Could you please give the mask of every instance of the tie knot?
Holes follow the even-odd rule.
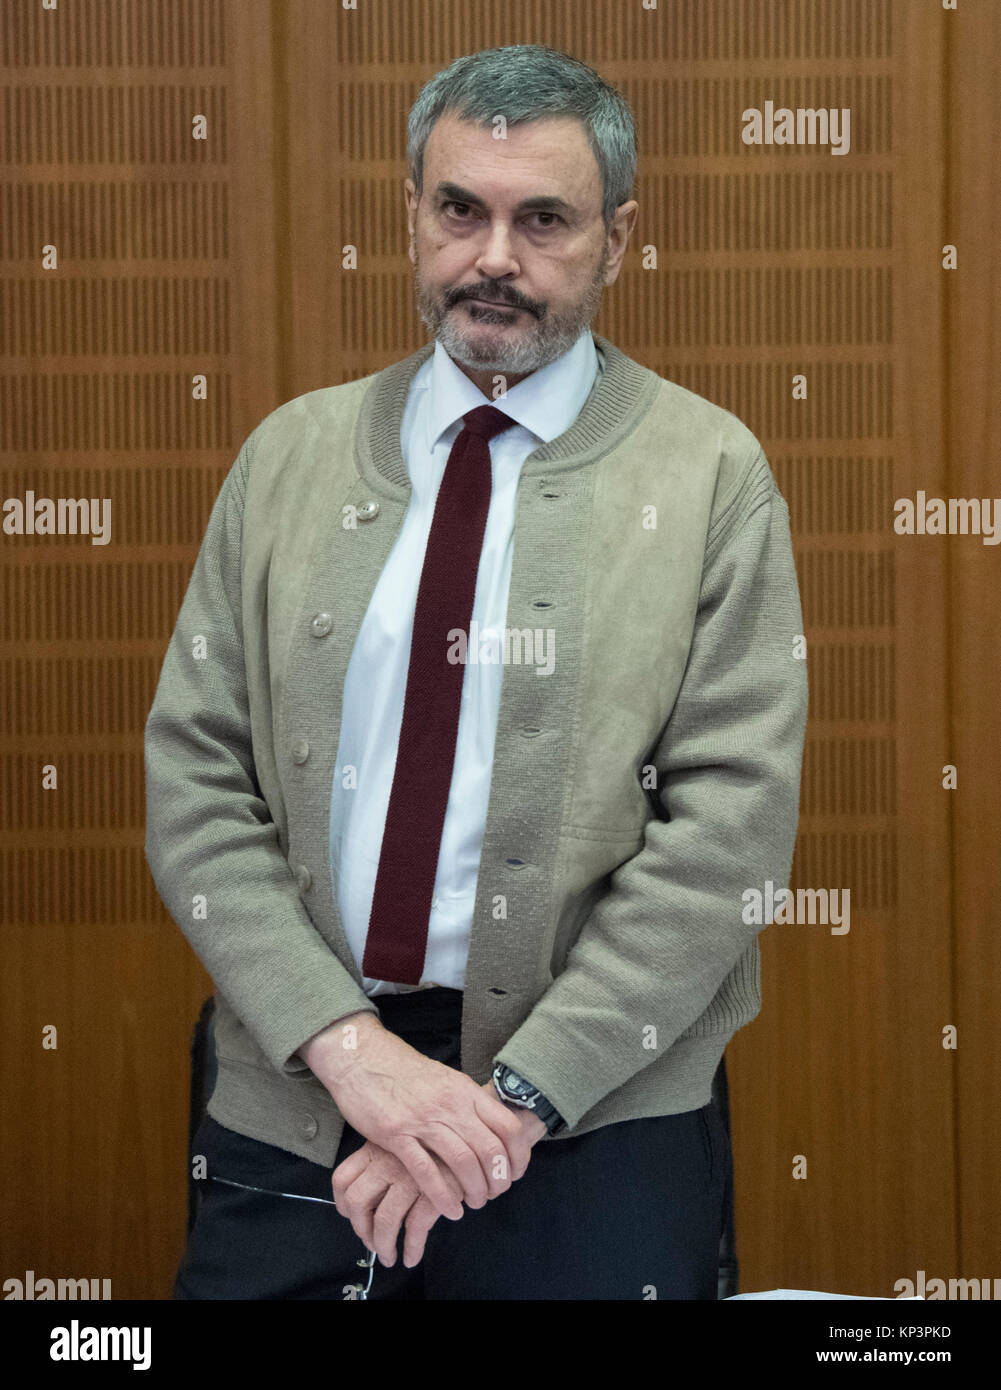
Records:
[[[488,440],[508,428],[518,423],[493,406],[486,405],[474,409],[463,416],[464,427],[472,433]]]

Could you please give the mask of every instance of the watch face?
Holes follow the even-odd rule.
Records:
[[[500,1088],[508,1097],[519,1098],[526,1093],[530,1093],[533,1088],[510,1071],[503,1075],[499,1068],[495,1078]]]
[[[528,1082],[508,1076],[503,1084],[505,1089],[509,1094],[522,1098],[531,1094],[534,1089]]]

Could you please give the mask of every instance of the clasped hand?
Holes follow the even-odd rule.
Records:
[[[334,1170],[332,1183],[337,1210],[349,1220],[354,1230],[369,1250],[375,1251],[384,1266],[391,1267],[395,1263],[400,1224],[407,1223],[402,1262],[410,1269],[422,1260],[428,1233],[441,1214],[420,1188],[400,1159],[369,1139]],[[544,1122],[526,1109],[514,1117],[532,1146],[547,1132]],[[460,1203],[459,1220],[461,1216],[461,1188],[454,1174],[434,1159],[443,1180]],[[510,1186],[510,1179],[482,1200],[466,1202],[476,1209]],[[491,1081],[482,1088],[496,1094]]]
[[[546,1125],[528,1110],[516,1110],[500,1101],[491,1081],[480,1086],[462,1072],[428,1058],[387,1030],[377,1026],[367,1031],[350,1065],[340,1068],[330,1090],[343,1116],[367,1141],[332,1172],[334,1202],[368,1249],[374,1250],[386,1268],[394,1265],[400,1228],[405,1222],[404,1265],[414,1267],[423,1256],[427,1235],[440,1215],[461,1220],[464,1204],[476,1209],[505,1191],[526,1171],[533,1145],[546,1133]]]

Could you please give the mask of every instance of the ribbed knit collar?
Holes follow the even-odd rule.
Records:
[[[632,429],[651,404],[661,381],[657,374],[631,359],[610,341],[591,330],[601,366],[590,393],[570,428],[550,442],[541,444],[524,462],[523,475],[550,474],[581,466],[604,454]],[[434,350],[433,341],[376,374],[363,399],[356,434],[356,466],[360,476],[373,485],[403,493],[410,490],[409,475],[400,449],[400,433],[406,400],[413,376]]]

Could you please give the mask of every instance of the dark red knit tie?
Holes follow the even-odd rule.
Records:
[[[395,983],[420,984],[423,971],[432,899],[455,755],[465,663],[448,661],[449,631],[459,628],[468,639],[480,556],[491,495],[490,439],[517,423],[493,406],[479,406],[463,416],[464,426],[452,446],[438,493],[418,590],[399,745],[378,866],[362,968],[365,977]]]

